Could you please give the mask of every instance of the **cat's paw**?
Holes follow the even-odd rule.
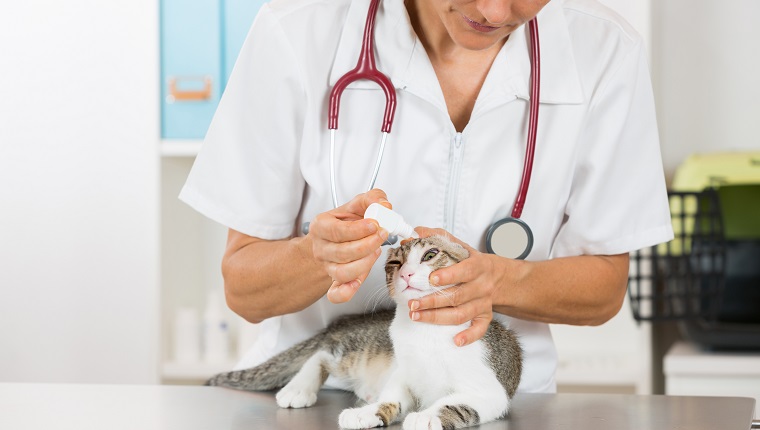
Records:
[[[441,421],[438,416],[423,412],[413,412],[408,414],[403,423],[403,430],[441,430],[443,429]]]
[[[347,429],[366,429],[385,426],[383,422],[377,415],[377,408],[373,405],[368,405],[363,407],[347,409],[343,410],[339,416],[339,427]]]
[[[317,401],[317,393],[310,390],[303,390],[298,388],[286,386],[276,394],[276,403],[282,408],[302,408],[311,406]]]

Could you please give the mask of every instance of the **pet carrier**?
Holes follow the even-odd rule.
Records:
[[[705,347],[716,349],[747,349],[760,350],[760,154],[722,154],[690,157],[679,169],[673,183],[675,191],[668,192],[675,238],[670,242],[632,253],[629,281],[629,296],[634,318],[640,321],[677,321],[684,337]]]

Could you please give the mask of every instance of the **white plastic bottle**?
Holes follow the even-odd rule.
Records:
[[[216,292],[209,292],[203,317],[203,329],[204,333],[203,354],[203,360],[207,363],[226,363],[229,359],[230,325],[225,314],[224,307],[220,295]]]
[[[201,354],[200,329],[200,323],[197,310],[189,307],[183,307],[176,310],[174,325],[174,358],[176,362],[186,364],[199,362]]]
[[[365,219],[373,219],[377,221],[380,226],[388,232],[390,236],[398,236],[403,239],[419,237],[412,227],[404,221],[402,216],[390,209],[378,203],[373,203],[367,209],[364,216]]]

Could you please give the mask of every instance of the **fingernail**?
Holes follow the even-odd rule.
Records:
[[[357,279],[350,282],[350,287],[355,290],[357,290],[361,285],[361,281],[358,279]]]
[[[435,286],[439,285],[439,277],[437,276],[432,276],[430,279],[430,283]]]
[[[465,339],[461,337],[456,340],[456,342],[457,346],[462,347],[460,346],[464,346],[465,342]]]
[[[420,305],[418,301],[412,301],[410,304],[410,309],[411,311],[415,311],[415,310],[419,309]]]
[[[411,317],[412,320],[414,321],[419,320],[420,317],[419,312],[412,312]]]
[[[367,227],[370,234],[377,232],[378,228],[376,223],[374,222],[369,222],[368,224],[367,222]]]
[[[387,230],[383,229],[379,229],[378,234],[380,238],[384,241],[387,240],[389,234]]]
[[[382,248],[378,248],[375,252],[376,255],[379,256],[380,256],[380,255],[382,252]]]

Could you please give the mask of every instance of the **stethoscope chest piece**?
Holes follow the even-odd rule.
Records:
[[[487,233],[486,242],[487,252],[504,257],[514,259],[525,259],[530,253],[532,249],[534,240],[532,232],[529,226],[519,218],[508,217],[498,221],[491,226]]]

